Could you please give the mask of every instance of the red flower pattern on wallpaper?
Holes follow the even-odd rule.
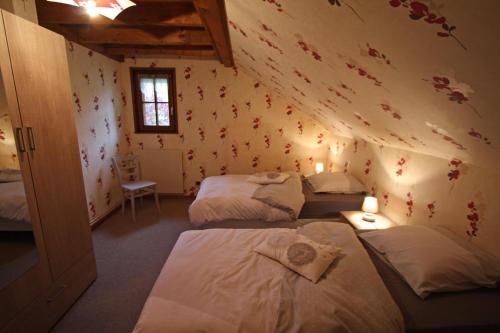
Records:
[[[231,151],[233,159],[236,159],[238,156],[238,149],[237,145],[233,143],[231,146]]]
[[[260,158],[258,156],[254,156],[252,159],[252,163],[251,164],[252,168],[255,168],[259,166],[260,162]]]
[[[447,175],[449,180],[451,181],[454,180],[458,180],[459,177],[461,172],[460,171],[460,167],[463,163],[460,159],[454,158],[448,164],[451,168]]]
[[[198,128],[198,134],[200,141],[204,141],[205,139],[205,132],[203,128],[199,127]]]
[[[192,71],[191,67],[186,67],[184,70],[184,78],[187,80],[191,78]]]
[[[99,97],[97,96],[95,96],[93,102],[94,100],[94,109],[95,111],[99,111]]]
[[[365,70],[355,65],[350,63],[346,63],[347,68],[354,70],[358,73],[359,76],[364,77],[372,81],[373,81],[376,86],[381,86],[382,84],[382,82],[380,81],[374,76],[370,74]]]
[[[5,141],[6,139],[6,135],[4,130],[2,129],[0,129],[0,140]]]
[[[290,154],[292,149],[292,145],[291,143],[287,143],[284,147],[284,153],[288,155],[289,154]]]
[[[200,101],[204,99],[204,93],[203,89],[199,86],[197,86],[197,92],[199,96],[199,99]]]
[[[261,35],[259,35],[259,40],[269,47],[269,48],[273,49],[277,51],[281,54],[284,54],[283,50],[281,49],[275,44],[272,41]]]
[[[304,134],[303,133],[303,125],[301,121],[299,121],[297,122],[297,126],[299,134],[300,135]]]
[[[74,100],[74,104],[75,102],[77,112],[80,113],[82,110],[80,99],[77,93],[73,93]]]
[[[104,72],[102,68],[103,67],[99,67],[98,69],[100,80],[101,78],[101,83],[103,87],[105,85]]]
[[[293,73],[298,77],[302,79],[309,84],[311,84],[312,83],[310,79],[304,74],[298,70],[296,69],[294,69]]]
[[[186,158],[187,156],[188,161],[192,161],[194,159],[195,153],[193,149],[189,149],[186,153]]]
[[[193,110],[190,109],[186,111],[186,117],[185,115],[186,122],[190,123],[192,121],[193,117]]]
[[[419,20],[423,18],[426,23],[431,24],[435,24],[440,26],[441,30],[436,33],[438,37],[452,37],[464,50],[468,49],[465,46],[454,34],[456,27],[448,23],[446,18],[436,13],[432,13],[427,5],[419,1],[409,0],[390,0],[389,3],[392,7],[399,7],[401,6],[409,10],[409,17],[413,20]]]
[[[298,172],[302,171],[301,170],[301,165],[300,161],[296,160],[294,162],[295,167],[295,171]]]
[[[387,207],[389,203],[389,194],[388,192],[384,192],[383,195],[383,203],[384,207]]]
[[[233,119],[237,119],[238,117],[238,106],[237,108],[236,104],[231,104],[231,111],[233,114]]]
[[[467,205],[469,212],[466,216],[466,217],[469,222],[469,227],[470,229],[466,231],[466,234],[470,237],[477,237],[478,225],[480,221],[478,209],[474,201],[470,201]]]
[[[317,141],[315,142],[319,145],[321,145],[323,143],[324,135],[323,133],[319,133],[317,136]]]
[[[369,43],[366,44],[366,45],[368,49],[368,55],[372,57],[382,61],[389,65],[391,64],[390,60],[386,57],[386,55],[380,52],[376,49],[372,47],[371,47]]]
[[[84,167],[88,168],[89,167],[88,150],[84,145],[81,149],[81,154]]]
[[[427,204],[428,214],[428,218],[433,218],[433,217],[435,213],[436,205],[436,201],[434,201],[432,202]]]
[[[317,51],[313,46],[307,43],[303,40],[303,37],[297,34],[296,36],[298,39],[297,45],[307,54],[311,53],[311,55],[314,59],[318,61],[322,61],[322,58]]]
[[[471,128],[468,133],[471,136],[477,139],[482,140],[485,144],[490,145],[493,143],[487,137],[483,135],[479,132],[477,131],[473,128]]]
[[[158,134],[157,133],[156,138],[160,149],[163,149],[164,147],[164,140],[162,136]]]
[[[370,173],[372,161],[369,159],[368,159],[365,164],[365,167],[364,174],[367,175]]]
[[[237,25],[234,21],[230,20],[228,20],[229,25],[235,30],[239,32],[242,36],[247,37],[248,37],[247,33]]]
[[[101,145],[99,149],[100,157],[101,160],[104,160],[106,156],[106,150],[105,145]]]
[[[397,167],[396,174],[398,176],[402,176],[404,171],[404,167],[406,163],[406,159],[402,157],[397,163]]]
[[[406,215],[407,217],[411,217],[413,214],[413,210],[414,204],[413,197],[411,192],[408,192],[406,195],[407,199],[406,201],[407,211]]]
[[[393,109],[390,105],[385,103],[381,103],[380,105],[383,111],[391,114],[393,118],[398,119],[396,120],[401,120],[402,118],[401,114],[394,110]]]
[[[268,135],[264,135],[264,141],[266,150],[267,149],[269,149],[271,145],[271,141],[269,136]]]
[[[221,139],[225,139],[228,133],[228,131],[226,127],[222,127],[219,131],[219,138]]]
[[[221,98],[225,98],[226,96],[226,92],[227,94],[226,90],[227,90],[226,86],[222,86],[219,90],[219,97]]]
[[[258,129],[260,127],[261,119],[260,117],[257,117],[253,119],[253,126],[252,124],[253,129]]]
[[[348,162],[350,161],[346,161],[344,164],[343,172],[346,173],[348,173],[350,163]]]
[[[221,175],[225,175],[227,174],[227,170],[228,166],[226,165],[222,165],[219,170],[220,174]]]
[[[96,211],[95,202],[92,200],[90,200],[88,206],[89,204],[89,210],[91,218],[95,218],[96,216]]]

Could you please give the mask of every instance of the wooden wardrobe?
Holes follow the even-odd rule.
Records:
[[[0,332],[47,332],[96,278],[96,267],[91,238],[78,141],[72,104],[72,93],[64,37],[0,9],[0,69],[17,148],[17,152],[25,189],[38,258],[35,265],[0,290]]]

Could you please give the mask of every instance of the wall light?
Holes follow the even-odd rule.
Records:
[[[315,165],[315,172],[318,174],[324,172],[324,163],[322,162],[317,162]]]
[[[363,203],[362,207],[362,211],[366,213],[361,217],[366,221],[371,222],[375,222],[375,215],[378,211],[378,201],[376,197],[368,196],[366,196]]]

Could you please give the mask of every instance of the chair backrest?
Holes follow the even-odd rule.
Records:
[[[113,164],[119,181],[120,185],[127,182],[137,181],[141,179],[140,161],[138,157],[134,155],[129,155],[125,156],[116,156],[112,157]]]

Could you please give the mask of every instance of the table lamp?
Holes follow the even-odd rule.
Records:
[[[323,172],[324,170],[324,166],[323,162],[317,162],[315,166],[315,172],[318,174]]]
[[[375,215],[372,215],[378,212],[378,201],[376,197],[369,196],[365,196],[363,204],[362,207],[362,211],[365,212],[365,213],[362,218],[364,221],[371,222],[375,222]]]

